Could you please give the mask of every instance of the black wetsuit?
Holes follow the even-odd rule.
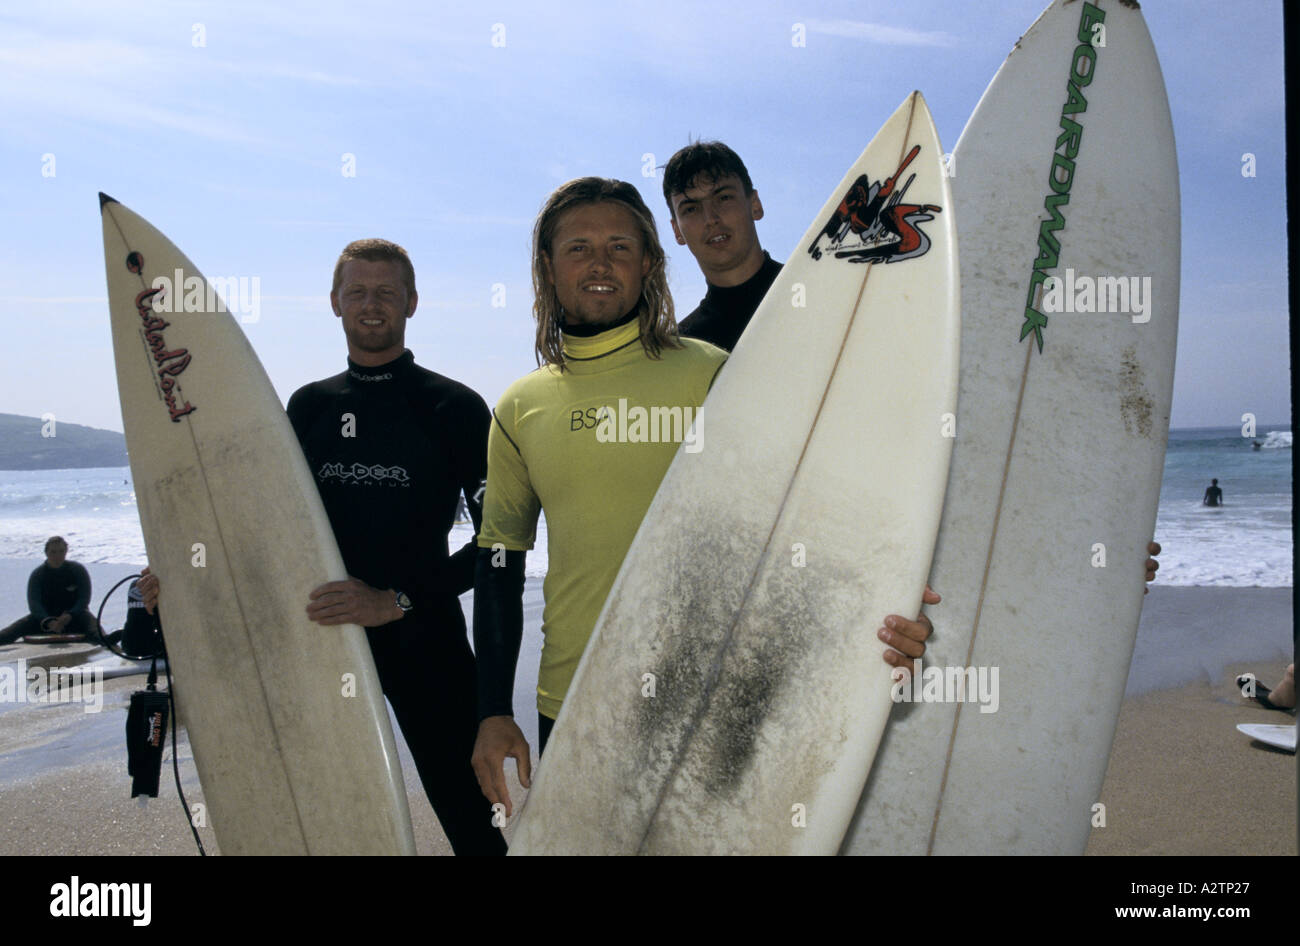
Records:
[[[127,602],[127,614],[122,630],[108,637],[110,642],[119,644],[120,648],[126,655],[136,657],[146,657],[161,653],[162,649],[162,640],[159,630],[159,616],[156,608],[152,614],[147,611],[136,580],[128,585]]]
[[[65,613],[71,614],[71,620],[61,633],[85,635],[89,639],[97,639],[95,619],[88,609],[91,593],[91,580],[86,569],[78,562],[67,560],[56,570],[44,562],[30,574],[27,589],[29,614],[0,631],[0,644],[9,643],[25,635],[43,633],[42,623],[49,618],[56,618]]]
[[[383,689],[393,709],[435,812],[456,854],[502,854],[506,846],[470,765],[478,725],[475,665],[457,595],[472,588],[476,551],[473,540],[450,556],[447,543],[461,493],[465,495],[476,532],[480,524],[479,489],[486,475],[486,447],[491,415],[481,397],[464,385],[415,365],[411,351],[381,367],[363,367],[349,360],[349,371],[299,389],[286,408],[317,484],[349,575],[374,587],[406,592],[414,607],[401,620],[366,630]]]
[[[783,265],[775,261],[765,251],[764,261],[757,273],[745,282],[733,287],[721,287],[709,284],[706,295],[698,307],[679,323],[679,335],[703,340],[727,351],[732,351],[764,296],[781,271]]]

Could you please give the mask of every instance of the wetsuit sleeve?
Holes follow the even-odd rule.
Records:
[[[40,621],[42,621],[50,616],[46,610],[42,596],[42,590],[41,575],[43,566],[39,566],[30,574],[27,590],[27,598],[29,610],[33,617]]]
[[[533,489],[526,464],[519,447],[517,430],[507,429],[513,420],[508,414],[503,417],[503,407],[499,406],[494,414],[488,441],[488,472],[478,544],[481,549],[499,545],[510,551],[524,551],[533,547],[541,503]]]
[[[305,450],[310,423],[310,416],[313,412],[311,405],[312,400],[310,385],[299,389],[290,398],[286,406],[286,411],[300,446]]]
[[[76,597],[68,613],[76,613],[88,610],[92,592],[91,580],[88,571],[78,563],[72,563],[76,565],[74,573],[76,580]]]
[[[479,720],[496,715],[513,715],[512,700],[515,674],[522,637],[525,552],[479,549],[477,554],[474,590],[473,631],[477,678]]]
[[[451,555],[438,583],[443,589],[459,596],[476,584],[475,571],[478,535],[482,525],[482,503],[487,474],[488,441],[491,422],[491,415],[482,399],[475,396],[463,405],[460,412],[461,424],[456,441],[455,472],[458,486],[465,497],[475,534],[464,546]]]

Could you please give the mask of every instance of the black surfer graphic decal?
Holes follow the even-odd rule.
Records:
[[[881,182],[872,183],[866,173],[859,176],[807,250],[815,261],[821,259],[824,250],[819,246],[824,236],[829,242],[824,249],[835,253],[835,257],[853,262],[894,262],[919,257],[929,250],[931,242],[920,226],[942,210],[938,205],[902,203],[903,198],[916,176],[912,174],[900,188],[896,183],[921,150],[920,145],[914,145],[892,176]]]

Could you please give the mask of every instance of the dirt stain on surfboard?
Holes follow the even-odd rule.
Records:
[[[1130,345],[1121,352],[1119,379],[1120,389],[1120,408],[1126,432],[1130,434],[1136,433],[1143,438],[1150,438],[1153,426],[1152,417],[1154,408],[1151,397],[1144,384],[1144,371],[1136,353],[1136,346]]]
[[[731,798],[752,766],[764,724],[809,648],[808,630],[815,625],[813,603],[805,599],[806,585],[778,596],[780,614],[767,613],[757,620],[744,614],[738,619],[729,645],[722,639],[701,639],[688,624],[662,639],[663,649],[654,671],[657,681],[657,698],[641,701],[635,722],[639,741],[646,749],[645,764],[657,767],[682,766],[712,797]],[[692,616],[707,612],[716,593],[711,578],[677,589],[683,603],[680,613]],[[759,627],[768,633],[753,633]]]

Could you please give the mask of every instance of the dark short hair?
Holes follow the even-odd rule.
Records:
[[[48,555],[52,546],[61,545],[65,548],[67,548],[68,544],[62,536],[55,535],[50,537],[45,544],[44,552]]]
[[[370,262],[392,261],[397,263],[401,269],[408,297],[415,295],[415,280],[414,269],[406,250],[402,247],[390,241],[374,238],[354,241],[346,246],[339,257],[335,267],[331,293],[336,293],[340,287],[344,265],[350,260],[360,260]]]
[[[664,169],[663,184],[663,193],[671,214],[673,208],[671,196],[678,193],[683,193],[700,177],[715,181],[726,176],[735,175],[741,180],[746,196],[753,192],[753,187],[748,171],[739,156],[725,144],[717,141],[696,141],[677,151],[669,160]]]

